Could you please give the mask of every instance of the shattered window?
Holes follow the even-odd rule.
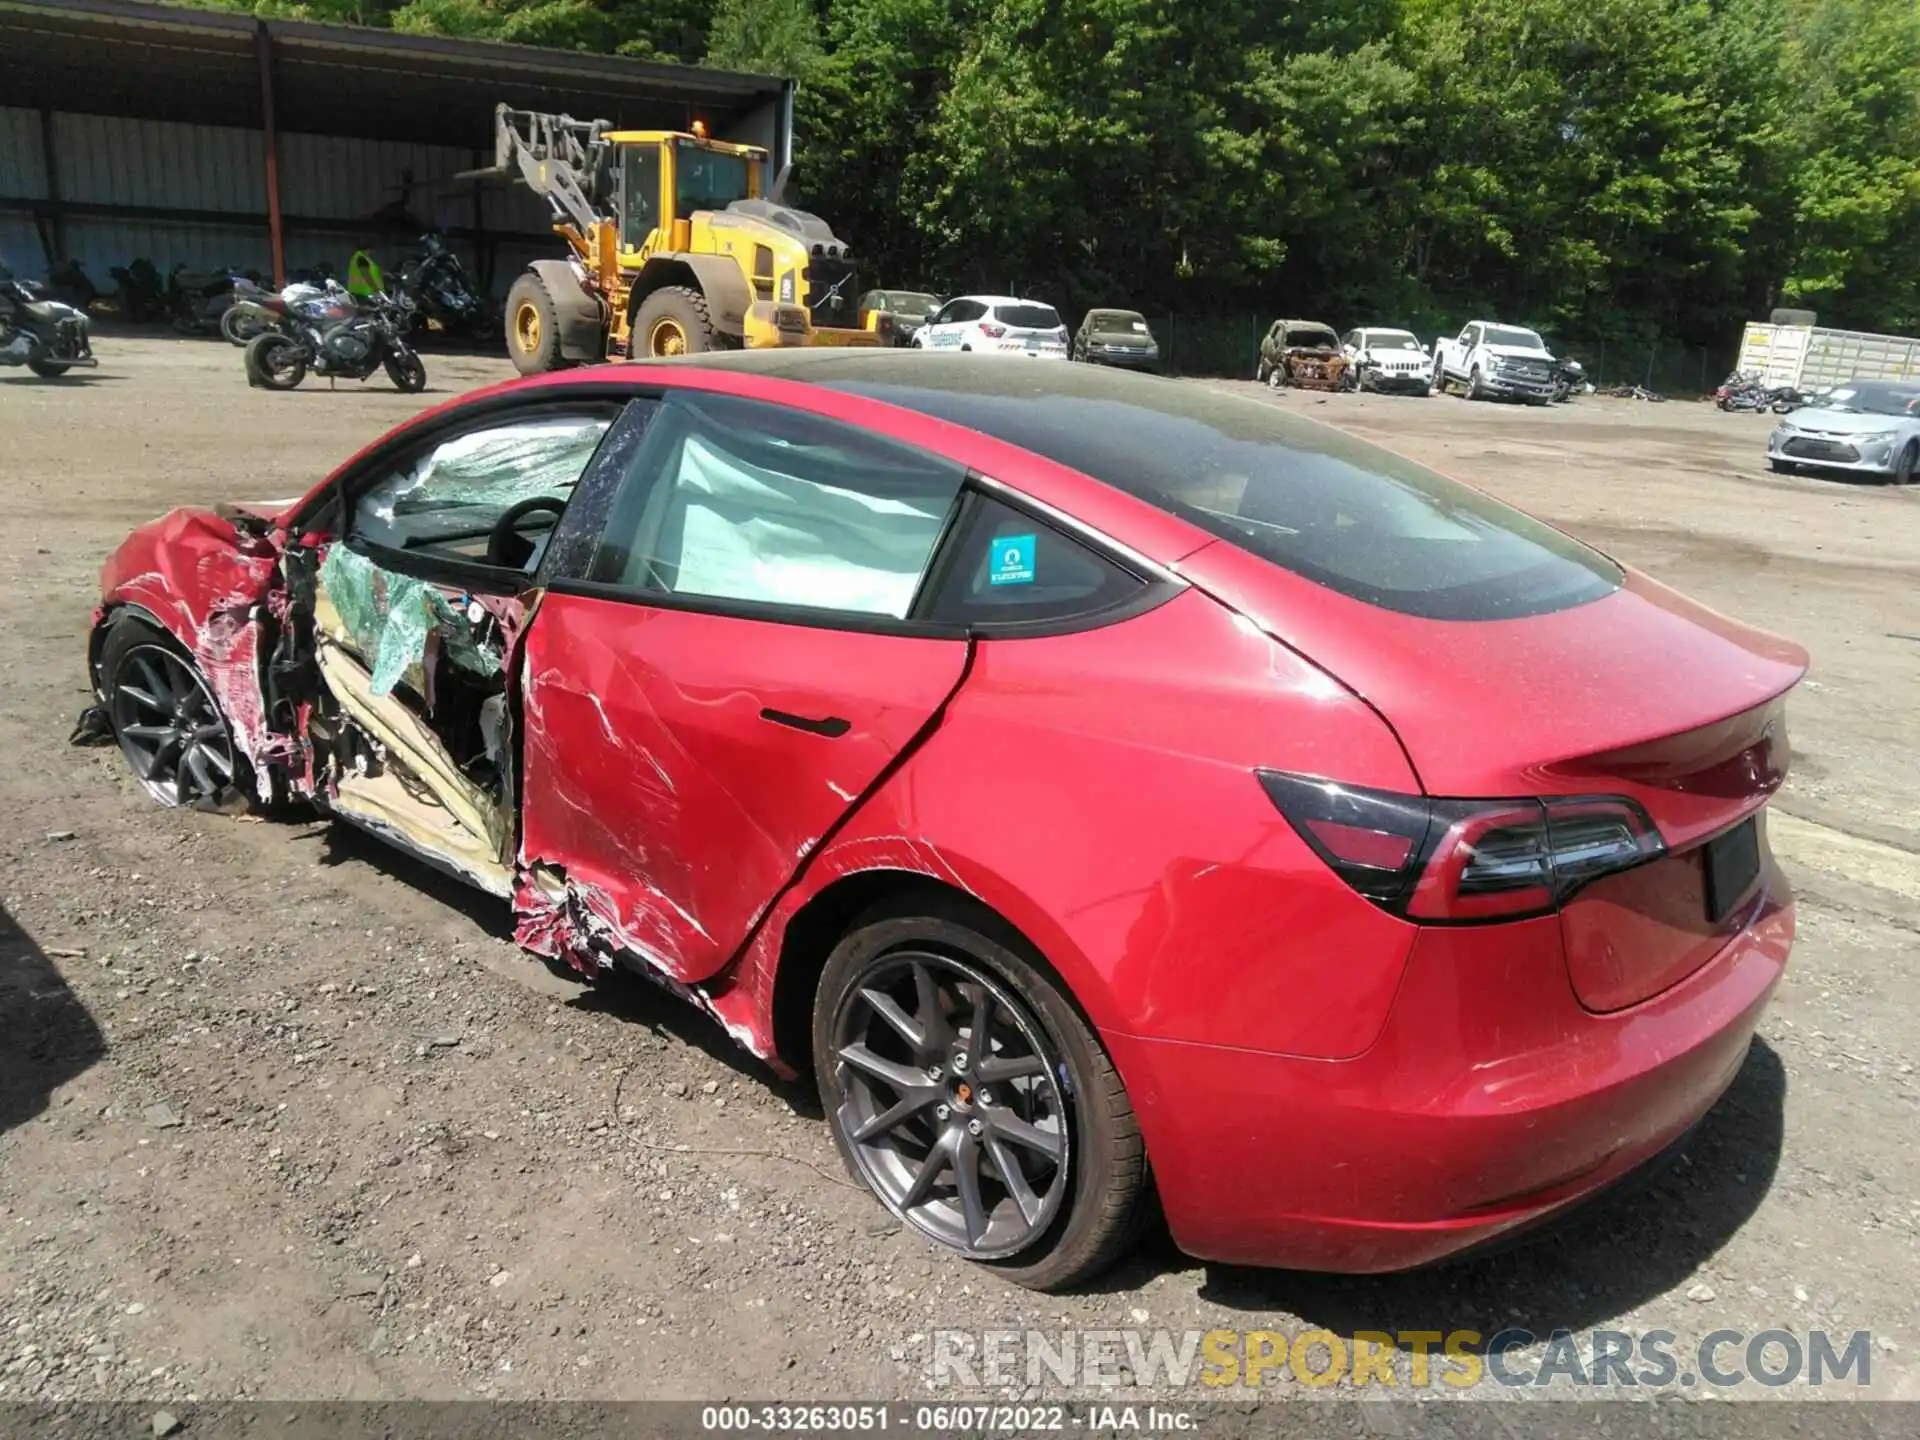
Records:
[[[544,540],[610,424],[614,413],[546,414],[457,435],[423,452],[362,494],[353,506],[353,537],[389,549],[486,564],[489,540],[500,518],[517,505],[533,499],[550,499],[554,505],[533,510],[525,519],[533,553],[530,561],[516,549],[525,569],[537,564]]]
[[[672,397],[637,454],[590,577],[644,591],[905,618],[962,480],[961,468],[839,424],[761,403],[716,396]]]

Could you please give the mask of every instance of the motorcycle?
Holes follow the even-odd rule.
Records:
[[[1552,374],[1553,389],[1550,398],[1550,403],[1565,403],[1574,395],[1588,393],[1590,388],[1584,369],[1578,361],[1569,357],[1563,357],[1555,361]]]
[[[69,304],[46,298],[40,285],[15,278],[4,262],[0,260],[0,366],[24,364],[33,374],[52,379],[75,367],[95,367],[98,363],[90,349],[88,316]]]
[[[99,293],[79,260],[69,259],[49,273],[45,287],[50,297],[85,313],[89,311]]]
[[[110,275],[116,281],[119,310],[122,319],[131,323],[142,323],[167,313],[167,299],[165,286],[156,268],[147,258],[139,258],[124,266],[111,267]]]
[[[218,329],[221,317],[232,302],[236,283],[247,276],[236,270],[195,270],[182,263],[175,265],[168,278],[168,307],[175,330],[188,334],[207,329]]]
[[[1784,415],[1808,403],[1806,396],[1792,386],[1767,386],[1757,374],[1735,371],[1716,389],[1714,399],[1719,409],[1729,412],[1750,411],[1757,413],[1769,411]]]
[[[296,388],[309,372],[335,379],[363,380],[381,368],[399,391],[415,394],[425,388],[427,377],[424,362],[404,338],[412,322],[413,306],[406,298],[376,294],[363,306],[354,305],[351,297],[328,297],[298,304],[288,331],[268,331],[247,342],[244,365],[250,384],[279,392]]]
[[[413,301],[421,323],[436,321],[443,330],[479,336],[493,332],[486,304],[473,287],[459,259],[437,232],[427,232],[420,237],[422,252],[403,263],[398,276],[398,289]]]
[[[266,289],[249,278],[235,282],[232,304],[220,315],[220,329],[224,338],[237,347],[243,347],[255,337],[270,330],[286,331],[293,320],[299,306],[325,300],[331,295],[349,304],[352,299],[338,283],[330,280],[323,283],[296,281],[277,293]]]

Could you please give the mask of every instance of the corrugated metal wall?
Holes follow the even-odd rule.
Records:
[[[34,111],[0,107],[0,196],[36,197],[45,196],[45,176],[38,115]],[[36,276],[44,270],[42,249],[31,216],[0,210],[0,255],[19,275]]]
[[[258,131],[59,112],[51,117],[61,202],[201,212],[207,219],[67,217],[63,245],[102,290],[111,289],[110,269],[138,257],[149,258],[164,275],[178,262],[201,269],[228,266],[265,272],[272,264],[265,222],[264,138]],[[472,185],[447,179],[492,158],[449,147],[300,134],[280,136],[280,180],[289,270],[327,261],[344,276],[352,250],[366,244],[384,264],[395,265],[412,251],[411,240],[382,230],[370,217],[406,194],[408,211],[428,224],[465,229],[476,224]],[[33,220],[4,202],[47,199],[39,111],[0,106],[0,252],[21,275],[42,275],[46,259]],[[542,237],[550,223],[545,205],[523,190],[489,185],[482,188],[478,228],[504,235]],[[559,253],[558,241],[503,241],[496,246],[493,288],[502,292],[529,257]],[[470,267],[478,264],[471,243],[455,243]]]

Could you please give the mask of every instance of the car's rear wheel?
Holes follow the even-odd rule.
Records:
[[[115,622],[103,645],[100,669],[107,695],[107,708],[115,737],[136,778],[164,805],[179,806],[214,802],[240,784],[243,761],[236,750],[229,727],[201,673],[169,636],[143,621],[127,616]]]
[[[250,383],[275,391],[287,391],[296,388],[306,376],[308,365],[306,355],[300,344],[291,337],[275,332],[266,332],[255,337],[244,349],[244,364]]]
[[[1132,1243],[1152,1205],[1144,1148],[1124,1087],[1094,1034],[1053,978],[1016,938],[968,912],[928,913],[927,901],[867,913],[844,937],[826,964],[814,1005],[813,1052],[823,1106],[847,1167],[893,1213],[944,1247],[1034,1289],[1055,1289],[1083,1281],[1110,1265]]]

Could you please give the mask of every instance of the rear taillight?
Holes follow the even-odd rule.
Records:
[[[983,322],[978,327],[981,333],[989,338],[999,339],[1006,334],[1006,326],[989,322]]]
[[[1261,770],[1260,781],[1280,811],[1306,843],[1346,882],[1380,907],[1415,920],[1448,923],[1500,920],[1549,913],[1591,880],[1644,863],[1666,852],[1663,840],[1643,810],[1631,800],[1615,797],[1485,800],[1435,798],[1353,787],[1314,777]]]

